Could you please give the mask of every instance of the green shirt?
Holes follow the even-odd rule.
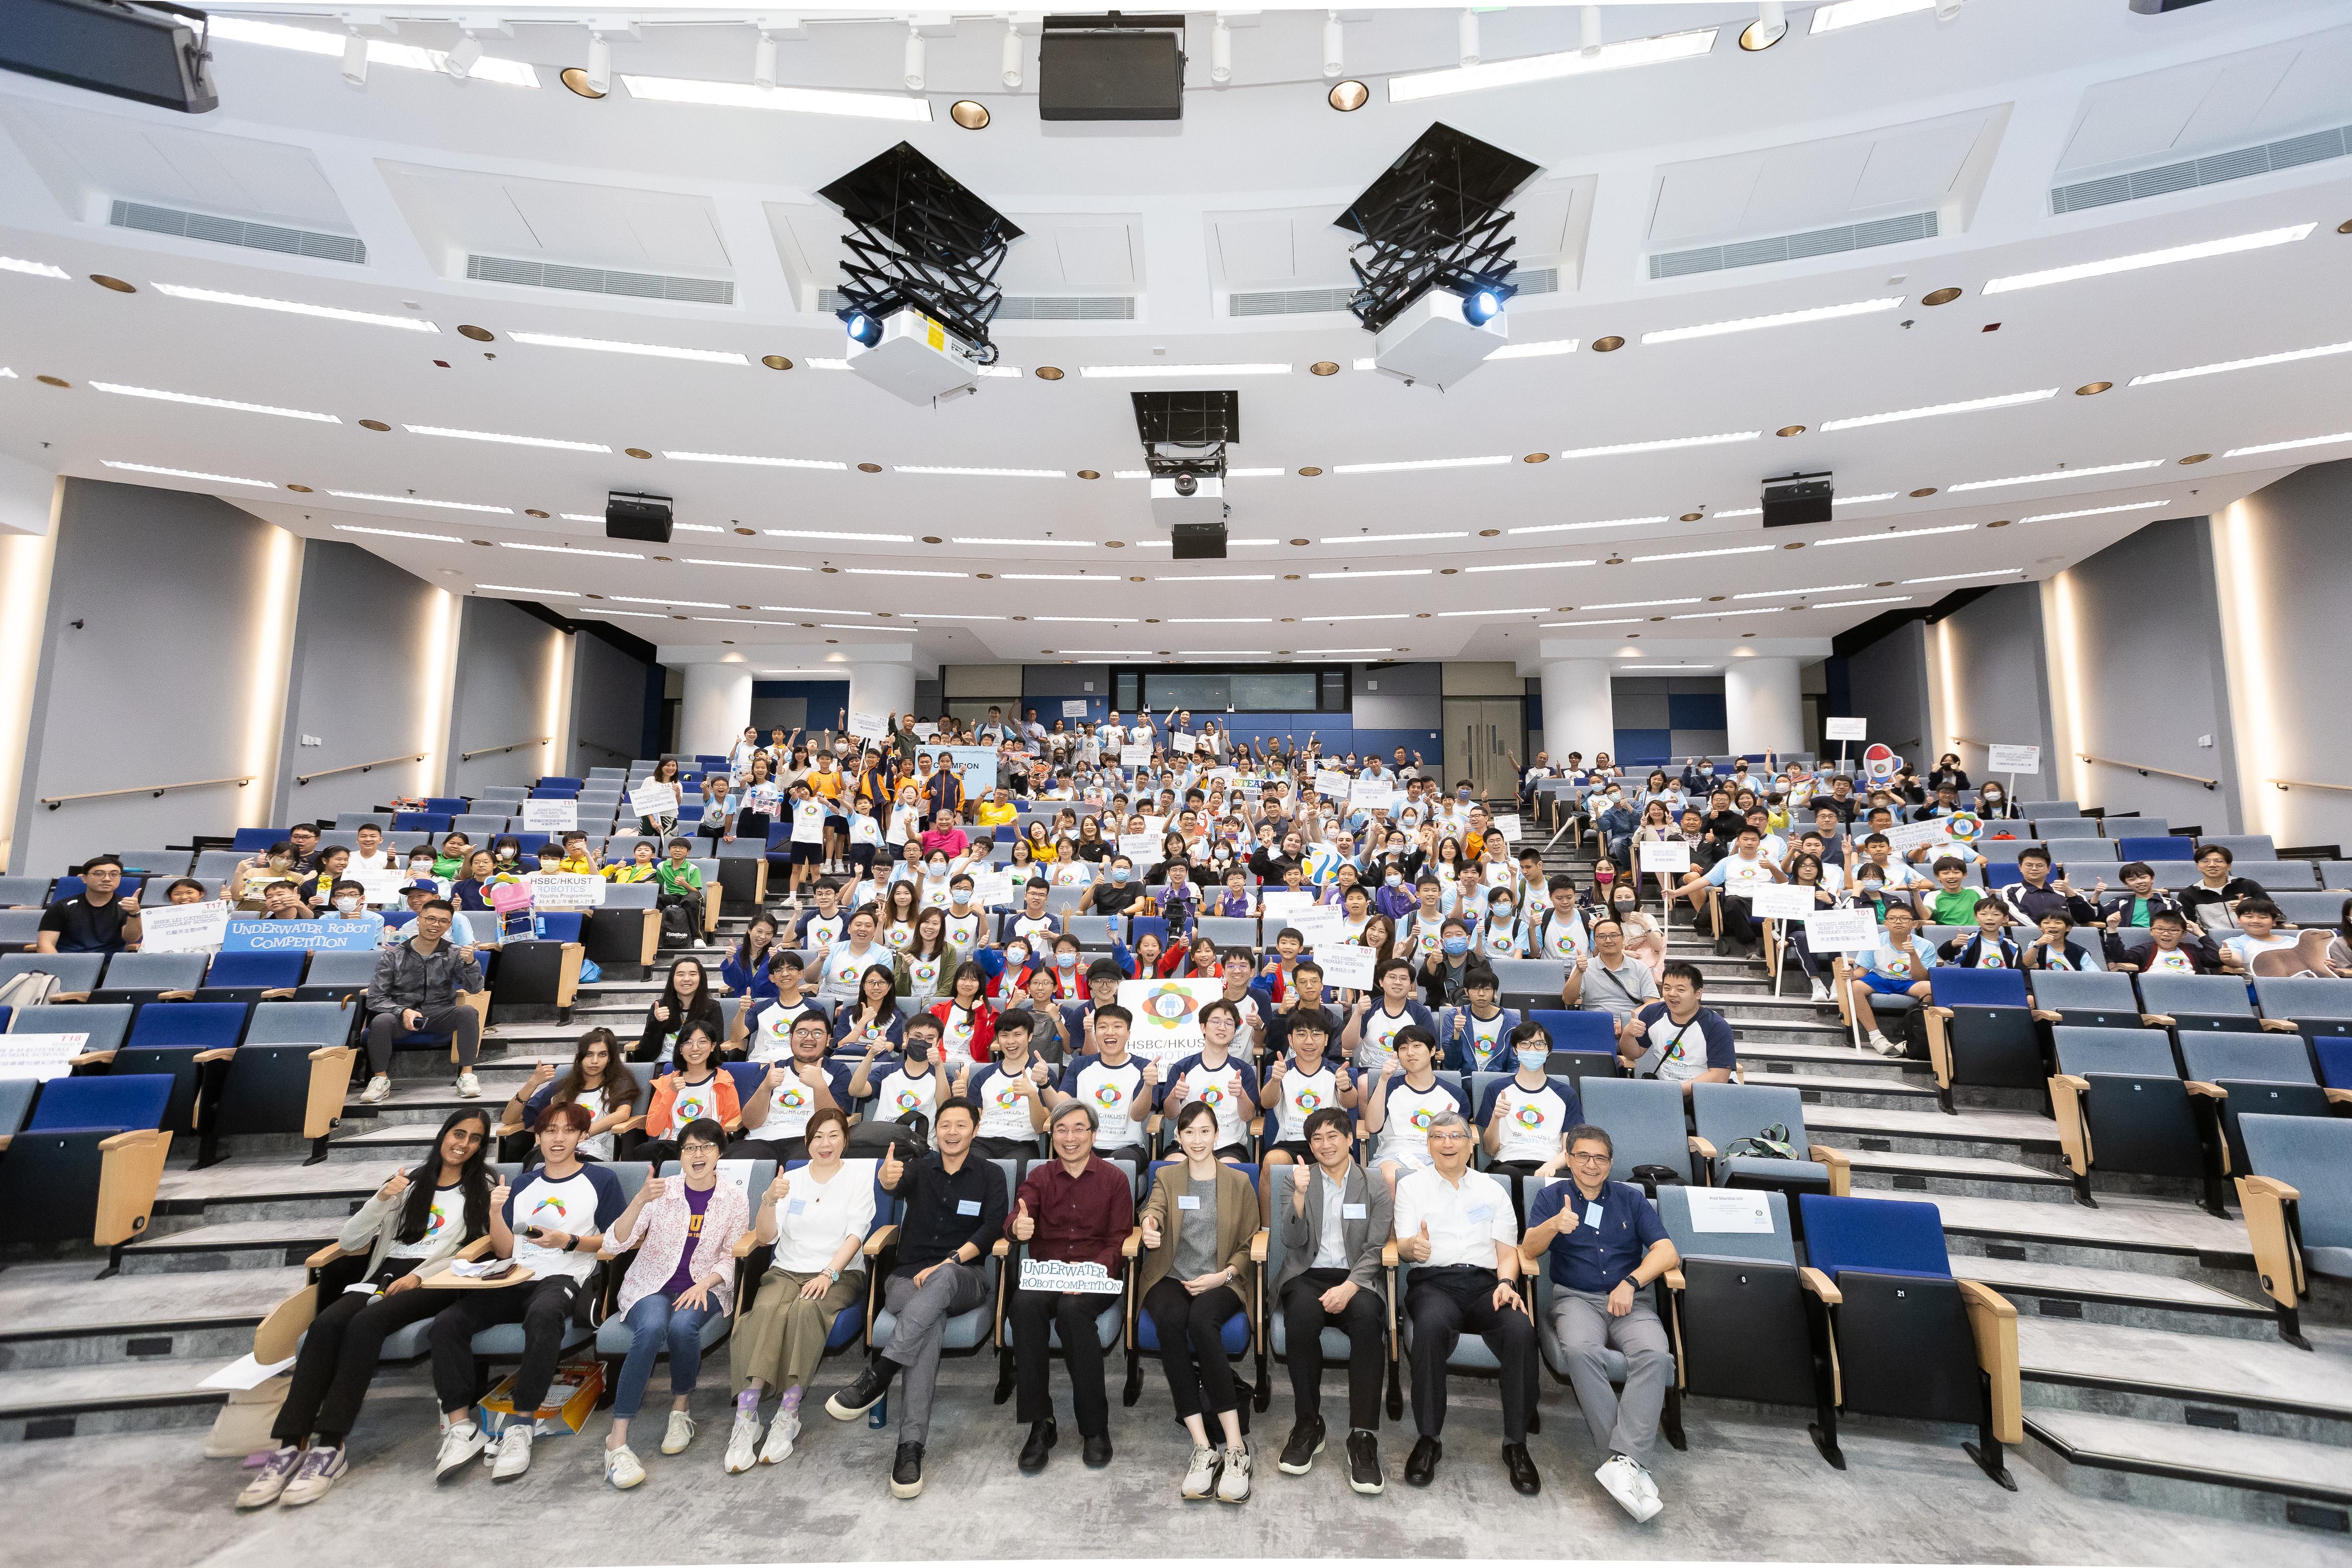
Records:
[[[1965,925],[1973,922],[1975,910],[1986,895],[1979,889],[1965,888],[1959,889],[1938,891],[1930,901],[1932,923],[1942,925]]]
[[[701,871],[689,860],[675,862],[665,860],[656,867],[656,879],[665,891],[684,894],[699,891],[704,885]]]

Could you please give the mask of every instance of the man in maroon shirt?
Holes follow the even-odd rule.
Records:
[[[1123,1245],[1135,1225],[1130,1177],[1121,1169],[1094,1156],[1097,1112],[1082,1100],[1069,1099],[1055,1110],[1049,1127],[1055,1159],[1034,1166],[1021,1185],[1005,1231],[1016,1247],[1034,1260],[1097,1265],[1114,1280],[1121,1275]],[[1010,1305],[1018,1385],[1017,1419],[1029,1426],[1018,1465],[1024,1475],[1042,1470],[1057,1438],[1049,1381],[1051,1335],[1057,1331],[1073,1386],[1073,1401],[1087,1467],[1100,1468],[1111,1461],[1104,1351],[1096,1323],[1099,1313],[1119,1302],[1116,1293],[1015,1289]]]

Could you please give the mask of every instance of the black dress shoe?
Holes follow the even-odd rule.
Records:
[[[1055,1422],[1051,1418],[1031,1423],[1027,1438],[1021,1451],[1018,1463],[1020,1471],[1024,1474],[1036,1474],[1046,1466],[1051,1449],[1056,1445],[1058,1436]]]
[[[1108,1466],[1112,1459],[1113,1448],[1108,1434],[1088,1435],[1084,1438],[1083,1461],[1087,1468],[1098,1469]]]
[[[1326,1438],[1326,1428],[1322,1418],[1318,1415],[1297,1421],[1278,1458],[1278,1468],[1286,1474],[1304,1475],[1309,1472],[1314,1457],[1324,1449]]]
[[[1507,1443],[1503,1446],[1502,1454],[1512,1487],[1522,1496],[1536,1496],[1541,1491],[1539,1476],[1525,1443]]]
[[[924,1445],[919,1443],[900,1443],[897,1447],[890,1484],[892,1497],[903,1500],[914,1498],[919,1494],[923,1487],[922,1466]]]
[[[850,1386],[836,1393],[827,1400],[825,1407],[828,1414],[840,1420],[852,1419],[868,1410],[885,1395],[890,1378],[880,1370],[882,1363],[871,1361]]]
[[[1404,1473],[1408,1484],[1417,1487],[1425,1487],[1431,1484],[1443,1451],[1440,1439],[1424,1436],[1418,1439],[1409,1456]]]

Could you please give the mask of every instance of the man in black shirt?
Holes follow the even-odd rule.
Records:
[[[37,951],[41,953],[118,952],[137,947],[142,936],[136,896],[118,897],[122,879],[121,862],[112,856],[100,856],[83,867],[84,892],[47,907],[37,937]]]
[[[1115,916],[1128,913],[1131,907],[1148,897],[1145,886],[1134,879],[1131,860],[1127,855],[1115,855],[1110,862],[1108,877],[1090,885],[1081,902],[1080,912]]]
[[[942,1338],[948,1320],[982,1306],[988,1299],[983,1262],[992,1239],[1003,1232],[1008,1209],[1003,1175],[997,1166],[971,1153],[979,1117],[969,1100],[950,1098],[940,1105],[931,1128],[937,1152],[908,1165],[892,1150],[878,1170],[881,1186],[907,1202],[896,1243],[897,1265],[884,1283],[884,1306],[896,1320],[887,1347],[876,1352],[854,1384],[828,1399],[826,1411],[837,1419],[850,1420],[878,1403],[901,1368],[907,1370],[890,1487],[893,1497],[910,1500],[922,1490],[922,1468]]]
[[[316,827],[308,824],[298,824],[289,829],[288,841],[294,853],[293,869],[307,879],[317,871],[321,853],[320,835]]]

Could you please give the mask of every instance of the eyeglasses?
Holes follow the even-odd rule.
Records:
[[[1605,1164],[1612,1161],[1612,1155],[1607,1152],[1578,1152],[1568,1154],[1569,1160],[1574,1163]]]
[[[1427,1134],[1427,1142],[1433,1143],[1442,1142],[1464,1142],[1467,1135],[1459,1131],[1433,1131]]]

